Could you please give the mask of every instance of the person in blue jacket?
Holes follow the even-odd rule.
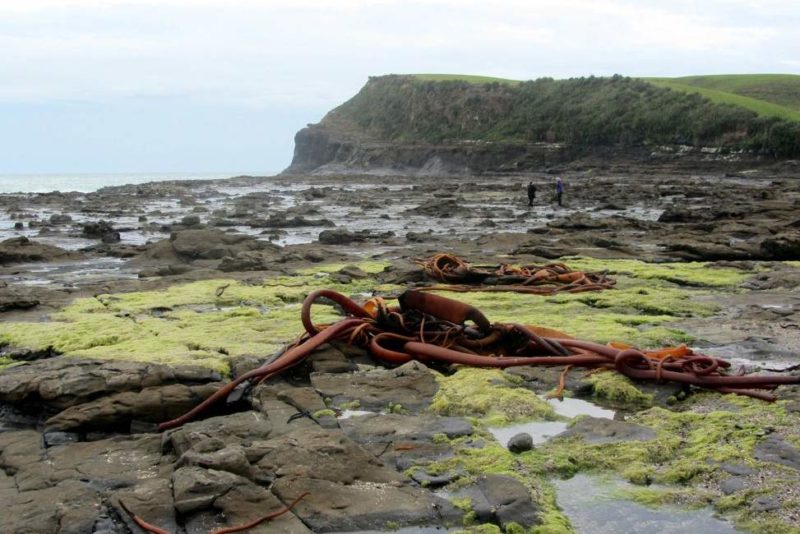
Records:
[[[564,191],[565,190],[563,181],[561,177],[557,177],[556,182],[556,195],[557,201],[559,206],[562,206],[562,199]]]

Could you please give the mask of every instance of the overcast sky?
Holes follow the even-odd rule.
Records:
[[[266,172],[283,170],[291,160],[294,133],[358,91],[370,75],[423,72],[480,74],[520,79],[593,75],[668,76],[722,73],[800,73],[800,10],[797,0],[626,1],[622,0],[319,0],[0,0],[0,173],[75,172]]]

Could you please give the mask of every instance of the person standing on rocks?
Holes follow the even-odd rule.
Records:
[[[529,202],[528,207],[533,206],[533,202],[535,198],[536,194],[536,187],[533,183],[532,181],[528,183],[527,190],[527,194]]]
[[[561,177],[556,177],[556,198],[559,206],[562,206],[562,199],[564,191],[564,185],[563,181]]]

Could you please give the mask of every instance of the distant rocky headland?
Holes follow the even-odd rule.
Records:
[[[800,156],[800,125],[788,107],[784,117],[774,116],[772,103],[730,93],[735,104],[715,101],[705,95],[674,90],[682,84],[665,85],[663,81],[650,82],[621,76],[559,80],[547,78],[524,82],[468,77],[439,77],[432,75],[389,75],[371,78],[356,96],[328,113],[318,124],[310,125],[297,133],[294,157],[287,174],[325,174],[350,173],[438,175],[536,171],[567,164],[579,167],[597,167],[626,160],[641,164],[669,165],[687,168],[727,168],[736,169]],[[762,103],[769,112],[759,113],[759,106],[742,107],[740,101]]]

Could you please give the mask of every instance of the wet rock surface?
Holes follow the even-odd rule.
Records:
[[[600,169],[565,168],[566,208],[543,201],[554,177],[544,172],[523,177],[487,176],[425,181],[407,177],[310,177],[242,178],[215,182],[159,183],[109,189],[90,194],[0,195],[0,320],[39,322],[78,297],[94,297],[104,309],[115,304],[103,294],[170,289],[175,284],[209,280],[212,305],[191,300],[118,314],[132,325],[172,324],[180,314],[253,314],[253,332],[265,321],[259,314],[297,303],[305,293],[286,290],[273,300],[252,302],[245,289],[319,265],[324,282],[348,287],[356,297],[366,297],[364,284],[420,284],[420,270],[407,259],[449,250],[477,262],[537,263],[572,255],[625,259],[715,261],[705,268],[740,269],[748,278],[723,296],[710,291],[699,300],[721,305],[714,316],[679,317],[664,328],[682,328],[702,339],[703,349],[746,355],[745,365],[790,372],[800,343],[800,274],[791,264],[771,262],[800,259],[797,208],[800,203],[800,184],[791,167],[753,169],[744,175],[697,174],[666,168],[612,167]],[[8,513],[0,514],[1,532],[138,532],[118,502],[169,532],[198,533],[241,524],[282,508],[308,490],[294,510],[256,528],[252,532],[320,532],[461,524],[466,513],[476,522],[532,527],[546,518],[538,472],[556,473],[570,463],[534,463],[544,445],[502,459],[478,421],[432,414],[430,404],[441,387],[436,374],[453,370],[412,363],[394,368],[377,365],[362,352],[337,343],[326,346],[287,376],[253,387],[241,399],[179,429],[157,434],[153,425],[184,412],[227,380],[206,368],[63,357],[53,347],[13,347],[0,340],[0,373],[0,497]],[[762,487],[777,471],[785,488],[797,487],[798,436],[785,430],[758,436],[750,456],[719,465],[719,477],[707,487],[732,498],[753,494],[747,509],[792,523],[792,489],[775,495]],[[652,446],[654,456],[666,451],[653,428],[628,421],[582,417],[560,438],[582,447]],[[520,386],[543,394],[558,385],[563,367],[510,369]],[[684,401],[678,388],[636,386],[662,408]],[[233,377],[261,364],[271,351],[253,349],[230,362]],[[470,510],[459,509],[430,490],[457,486],[470,497]],[[571,395],[591,396],[591,378],[573,370],[564,383]],[[652,286],[665,282],[692,289],[705,282],[663,275]],[[523,186],[530,178],[543,193],[529,210]],[[654,310],[629,309],[615,320],[628,325]],[[392,263],[382,274],[359,266],[366,259]],[[787,414],[800,398],[797,391],[781,388]],[[604,303],[586,296],[584,302],[599,309]],[[375,412],[350,417],[347,409]],[[475,457],[486,463],[458,462]]]
[[[393,369],[378,368],[351,373],[346,375],[340,374],[315,373],[311,375],[311,382],[314,387],[324,397],[330,398],[335,407],[356,401],[361,408],[369,410],[382,410],[388,407],[411,411],[418,411],[428,405],[438,389],[435,379],[428,369],[421,363],[413,361]]]
[[[655,432],[649,428],[621,421],[586,416],[578,419],[573,426],[557,436],[563,438],[579,436],[587,443],[596,444],[607,444],[631,441],[647,441],[656,438]]]
[[[505,527],[512,523],[523,525],[533,524],[537,523],[538,510],[531,500],[528,490],[518,481],[511,477],[500,475],[487,475],[479,478],[474,486],[458,494],[471,498],[474,512],[479,520],[497,522],[501,527]]]
[[[98,397],[129,391],[141,392],[145,388],[178,382],[189,383],[205,383],[221,380],[219,374],[203,367],[172,367],[164,365],[57,357],[14,366],[0,374],[0,401],[18,405],[37,405],[45,409],[63,409],[90,401]],[[156,405],[151,406],[158,411],[164,408]],[[153,394],[161,394],[156,389]],[[126,399],[130,404],[135,401]]]
[[[278,383],[263,385],[251,395],[258,410],[248,410],[191,422],[160,435],[151,428],[144,434],[131,433],[146,421],[163,421],[169,410],[183,411],[218,388],[215,376],[191,370],[170,370],[162,367],[56,358],[16,368],[15,382],[25,387],[5,391],[1,400],[21,407],[43,392],[45,397],[37,400],[58,413],[46,421],[29,420],[29,429],[0,431],[0,488],[4,503],[19,514],[4,514],[0,526],[4,532],[35,532],[137,531],[119,502],[154,524],[173,532],[207,532],[248,522],[282,507],[304,493],[311,492],[289,514],[254,531],[285,532],[318,532],[381,529],[391,526],[457,524],[462,514],[447,501],[434,495],[379,456],[386,451],[373,451],[373,445],[411,441],[433,445],[434,435],[469,436],[473,427],[464,420],[431,416],[386,415],[385,422],[350,424],[344,432],[333,418],[331,428],[325,428],[313,417],[292,418],[295,414],[327,409],[316,389]],[[67,378],[78,371],[90,379],[81,385]],[[47,396],[48,383],[63,379],[63,387]]]
[[[24,236],[3,240],[0,244],[0,265],[15,263],[42,262],[47,262],[76,257],[81,255],[58,247],[37,242]]]

